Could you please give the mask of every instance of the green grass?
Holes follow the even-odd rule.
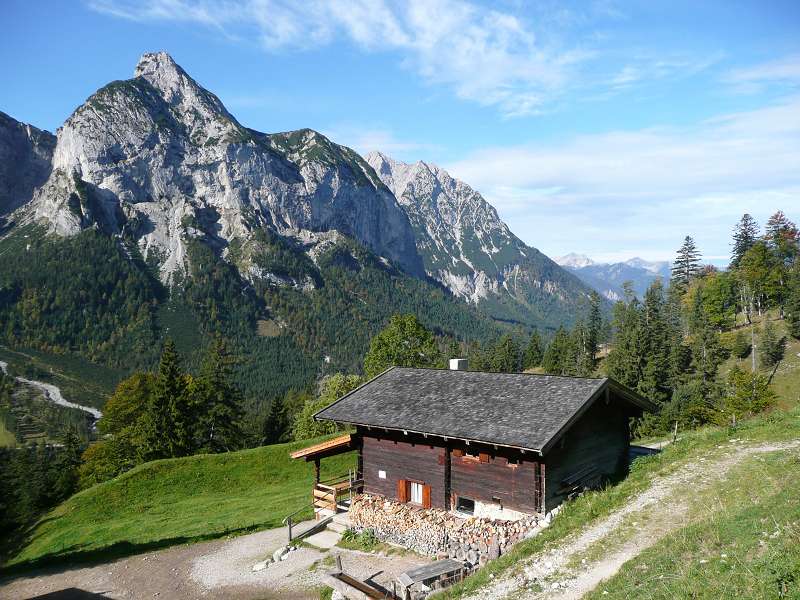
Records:
[[[596,588],[588,597],[597,599],[660,598],[666,599],[681,598],[800,598],[800,459],[794,454],[776,453],[746,460],[724,481],[717,484],[698,509],[703,512],[713,506],[713,512],[706,518],[669,535],[652,548],[641,553],[635,560],[627,562],[616,575]]]
[[[491,582],[492,578],[504,572],[514,572],[521,560],[550,548],[621,507],[630,499],[648,487],[654,478],[673,473],[689,460],[708,455],[716,451],[716,447],[734,436],[743,443],[793,440],[800,437],[800,407],[796,406],[788,411],[778,410],[742,422],[735,428],[709,427],[683,433],[677,442],[666,447],[662,453],[640,458],[635,461],[628,477],[617,484],[598,491],[588,493],[565,505],[550,527],[537,536],[519,543],[510,552],[491,562],[461,583],[441,592],[436,598],[458,598],[477,593]]]
[[[310,502],[314,466],[303,461],[294,461],[289,456],[290,451],[311,444],[314,440],[296,443],[282,444],[231,453],[162,460],[144,464],[116,478],[76,494],[48,514],[35,525],[21,550],[11,557],[5,567],[23,569],[42,563],[84,559],[91,560],[136,553],[153,548],[280,526],[285,516]],[[343,474],[354,465],[354,455],[349,453],[322,460],[323,477]],[[310,509],[297,518],[311,517]]]

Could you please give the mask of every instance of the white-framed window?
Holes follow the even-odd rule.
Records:
[[[381,479],[386,479],[386,471],[384,470],[379,470],[378,473],[378,478]]]
[[[422,505],[423,503],[423,484],[412,482],[410,484],[410,502]]]

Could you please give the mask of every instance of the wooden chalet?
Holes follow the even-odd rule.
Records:
[[[358,472],[349,476],[348,494],[356,487],[367,493],[428,508],[435,507],[470,515],[509,519],[552,510],[573,492],[594,486],[627,467],[630,419],[656,407],[651,402],[609,378],[581,378],[528,374],[511,374],[393,367],[317,413],[315,418],[354,427],[356,432],[295,453],[294,457],[317,462],[326,455],[355,449],[359,452]]]

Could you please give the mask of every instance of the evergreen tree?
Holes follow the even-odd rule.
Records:
[[[768,219],[765,229],[765,237],[781,263],[788,266],[792,264],[797,257],[800,243],[800,234],[795,223],[789,220],[783,212],[779,210]]]
[[[796,339],[800,339],[800,271],[792,277],[789,287],[789,292],[786,305],[786,312],[785,316],[788,330],[790,335]]]
[[[221,338],[217,338],[211,345],[204,360],[198,380],[197,392],[194,400],[195,410],[199,418],[199,446],[209,452],[220,452],[234,450],[242,446],[242,394],[233,381],[232,366],[236,361],[228,351],[227,346]]]
[[[612,318],[613,338],[612,348],[607,359],[606,367],[609,376],[626,386],[636,389],[642,377],[642,360],[641,343],[643,336],[640,304],[630,286],[626,286],[625,298],[615,304]]]
[[[732,253],[731,268],[736,268],[744,255],[755,243],[759,237],[759,226],[749,214],[745,213],[735,227],[733,232]]]
[[[285,430],[283,403],[281,397],[276,397],[271,401],[269,411],[264,421],[262,432],[263,435],[262,444],[275,444],[280,442]]]
[[[517,343],[511,334],[505,334],[495,345],[493,349],[491,361],[491,372],[516,373],[522,371],[522,353]]]
[[[561,375],[565,374],[565,364],[569,361],[571,352],[570,348],[571,344],[568,333],[564,327],[560,325],[554,336],[543,355],[542,366],[545,372],[549,374]]]
[[[392,316],[388,325],[371,340],[369,349],[364,360],[364,371],[367,377],[374,377],[392,366],[415,367],[434,367],[439,365],[442,360],[441,354],[433,334],[421,324],[415,315],[411,314]]]
[[[767,320],[760,339],[759,356],[760,363],[763,368],[771,368],[778,364],[784,358],[786,343],[786,338],[778,334],[776,327],[771,321]]]
[[[524,357],[523,365],[526,370],[540,366],[542,362],[543,354],[541,338],[537,329],[534,329],[531,335]]]
[[[144,460],[171,457],[178,441],[174,425],[175,411],[175,405],[185,393],[185,380],[180,368],[179,358],[176,351],[174,343],[171,339],[167,339],[163,347],[153,392],[149,398],[144,424],[146,430],[144,436],[145,440],[141,450]]]
[[[744,329],[738,330],[734,339],[733,345],[731,350],[733,355],[740,360],[748,357],[752,349],[750,334]]]
[[[743,370],[736,365],[728,374],[725,391],[717,408],[716,421],[721,424],[728,424],[734,419],[739,420],[744,417],[751,416],[760,412],[773,405],[776,399],[776,394],[769,386],[769,379],[758,373],[751,373]]]
[[[701,255],[695,244],[694,240],[691,236],[687,236],[678,252],[672,268],[672,284],[685,288],[701,271]]]

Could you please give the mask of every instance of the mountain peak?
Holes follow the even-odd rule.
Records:
[[[591,258],[583,254],[574,253],[570,253],[563,256],[557,257],[553,259],[558,265],[571,268],[575,268],[577,269],[596,264]]]
[[[157,73],[167,74],[173,77],[186,74],[183,70],[174,60],[171,55],[164,51],[148,53],[142,55],[137,64],[135,71],[134,76],[148,76]]]

